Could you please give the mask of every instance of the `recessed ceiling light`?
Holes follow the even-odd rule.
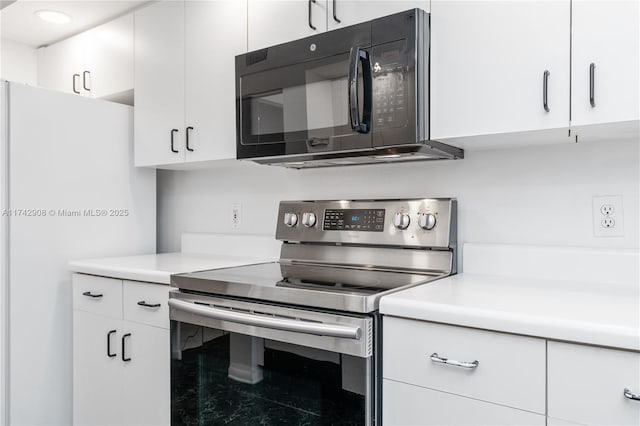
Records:
[[[34,13],[41,19],[47,22],[57,24],[66,24],[70,22],[71,18],[66,14],[58,11],[50,10],[39,10]]]

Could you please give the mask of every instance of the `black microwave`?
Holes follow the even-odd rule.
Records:
[[[236,95],[237,159],[250,159],[259,163],[299,168],[416,160],[463,158],[463,150],[429,139],[429,14],[419,9],[408,11],[236,56]]]

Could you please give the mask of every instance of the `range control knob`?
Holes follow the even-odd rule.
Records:
[[[298,220],[298,215],[295,213],[288,212],[284,214],[284,224],[288,227],[293,227],[297,224]]]
[[[395,214],[394,219],[394,223],[395,227],[402,230],[407,229],[410,223],[410,218],[408,214],[399,212]]]
[[[315,213],[311,212],[304,212],[302,216],[302,223],[305,227],[309,228],[313,227],[316,223],[316,217]]]
[[[418,219],[418,223],[421,228],[427,230],[433,230],[436,225],[436,216],[430,213],[424,213],[419,215]]]

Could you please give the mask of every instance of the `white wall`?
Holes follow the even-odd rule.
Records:
[[[247,165],[240,167],[201,171],[160,171],[158,177],[158,248],[160,252],[179,250],[179,236],[183,231],[208,232],[274,234],[278,201],[285,199],[306,199],[412,197],[457,197],[459,205],[459,242],[475,242],[629,248],[639,248],[640,144],[636,141],[610,143],[572,144],[487,151],[467,152],[464,160],[303,170],[291,170],[268,166]],[[624,217],[624,238],[595,238],[593,234],[592,203],[593,195],[623,195]],[[241,228],[234,231],[231,226],[231,203],[242,203],[243,214]]]
[[[33,47],[6,39],[0,39],[0,78],[11,81],[23,83],[35,86],[37,85],[37,50]]]

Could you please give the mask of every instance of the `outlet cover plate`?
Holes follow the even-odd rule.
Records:
[[[615,195],[611,196],[593,196],[593,214],[593,231],[595,237],[624,237],[623,197],[620,195]],[[608,217],[614,220],[614,226],[607,228],[603,224]],[[608,215],[602,213],[609,210],[607,209],[603,209],[603,206],[610,206],[612,213]]]
[[[239,229],[241,225],[242,221],[242,208],[241,204],[232,204],[231,215],[231,225],[233,229]]]

